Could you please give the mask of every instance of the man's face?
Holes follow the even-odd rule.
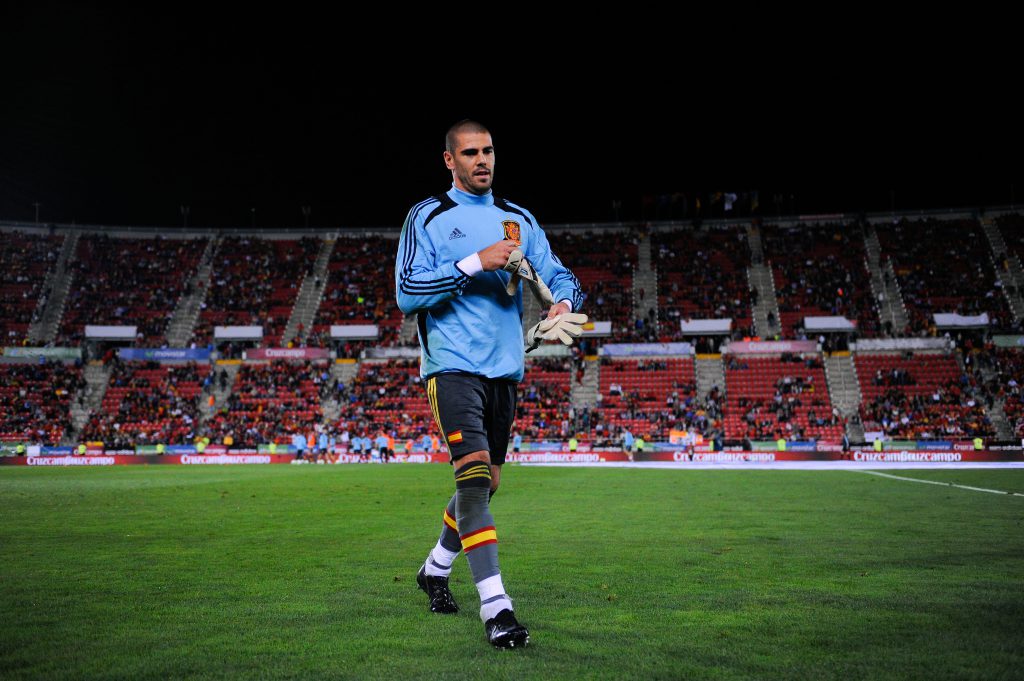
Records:
[[[454,154],[447,151],[443,152],[447,168],[452,171],[454,184],[460,190],[479,195],[485,194],[491,187],[493,178],[495,155],[490,133],[467,133],[457,134]]]

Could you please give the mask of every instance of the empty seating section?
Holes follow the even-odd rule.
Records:
[[[796,226],[765,225],[762,229],[762,239],[766,257],[771,264],[784,338],[795,338],[805,316],[841,316],[855,322],[860,336],[877,336],[879,332],[879,316],[872,296],[864,242],[860,232],[850,225],[836,224],[802,225]]]
[[[64,237],[29,234],[15,231],[4,233],[0,241],[0,345],[17,346],[25,339],[35,311],[43,293],[43,286],[47,272],[58,260]]]
[[[679,320],[733,318],[733,330],[740,335],[751,335],[752,323],[752,304],[747,272],[750,262],[746,230],[736,226],[720,229],[692,230],[652,233],[651,253],[658,272],[658,310],[662,326],[660,331],[665,340],[682,340]]]
[[[630,336],[635,329],[633,322],[633,276],[638,257],[637,245],[623,233],[612,234],[588,232],[582,234],[568,233],[547,233],[553,253],[571,270],[578,280],[585,296],[583,310],[594,321],[611,321],[613,334]],[[523,295],[533,295],[525,287]]]
[[[684,427],[684,411],[688,399],[696,394],[695,364],[693,358],[669,358],[665,359],[620,360],[602,360],[600,376],[601,418],[605,429],[614,436],[624,428],[628,428],[636,436],[652,440],[668,440],[670,430]]]
[[[517,409],[514,429],[527,439],[561,439],[569,436],[570,382],[571,359],[567,358],[540,358],[526,361],[525,375],[517,390]]]
[[[0,441],[28,441],[51,446],[59,444],[65,432],[71,429],[70,407],[73,398],[86,386],[80,369],[74,365],[55,362],[50,362],[43,364],[0,364]]]
[[[298,240],[276,240],[245,237],[230,237],[222,241],[214,258],[210,287],[202,307],[194,338],[199,345],[206,345],[213,340],[215,326],[263,326],[263,346],[278,346],[304,278],[314,265],[323,240],[307,236]]]
[[[328,265],[327,282],[310,338],[310,345],[328,346],[330,342],[330,326],[336,324],[377,324],[380,338],[370,343],[371,347],[399,345],[399,331],[404,317],[397,305],[394,289],[394,270],[397,240],[380,237],[338,238]]]
[[[917,334],[928,330],[933,324],[933,313],[957,313],[965,315],[989,314],[991,329],[1006,329],[1012,327],[1012,317],[1005,298],[996,284],[998,278],[992,260],[990,247],[980,224],[974,219],[950,220],[908,220],[904,218],[892,225],[878,225],[877,230],[882,248],[882,258],[891,260],[900,285],[910,321],[911,331]]]
[[[862,395],[861,418],[866,431],[882,431],[888,436],[899,439],[942,439],[994,434],[994,429],[985,414],[983,404],[976,396],[976,379],[963,373],[952,355],[915,353],[909,356],[902,354],[859,354],[854,358]]]
[[[844,426],[830,400],[823,364],[818,356],[781,355],[772,357],[730,356],[725,360],[726,394],[725,425],[726,437],[734,439],[748,438],[774,440],[778,438],[816,439],[837,442],[842,438]]]
[[[97,234],[85,234],[80,239],[77,247],[76,260],[68,266],[73,274],[57,345],[76,345],[84,339],[84,325],[138,326],[138,345],[157,347],[164,341],[167,325],[188,282],[192,278],[207,243],[207,239],[118,238]]]
[[[268,363],[242,365],[236,378],[233,390],[225,406],[219,405],[215,414],[206,425],[205,435],[220,442],[226,436],[230,435],[236,445],[254,445],[271,442],[288,443],[293,434],[309,434],[321,420],[321,388],[326,389],[330,381],[329,367],[326,362],[310,362],[277,361]]]
[[[115,360],[101,407],[90,419],[83,431],[83,439],[103,442],[107,447],[117,449],[130,448],[136,444],[180,444],[192,442],[198,418],[198,404],[203,381],[210,372],[210,365],[173,365],[154,362],[122,362]]]

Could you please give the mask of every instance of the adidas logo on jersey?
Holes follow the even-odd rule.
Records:
[[[455,228],[449,237],[449,240],[460,238],[465,238],[466,235],[457,228]]]

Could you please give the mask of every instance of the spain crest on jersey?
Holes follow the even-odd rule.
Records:
[[[506,220],[502,222],[504,229],[504,235],[506,239],[514,241],[517,245],[521,245],[521,241],[520,226],[518,222],[510,220]]]

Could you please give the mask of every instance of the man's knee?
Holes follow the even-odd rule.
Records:
[[[458,458],[455,462],[455,467],[457,468],[468,463],[476,461],[490,464],[490,453],[486,450],[475,451]]]
[[[488,485],[489,498],[493,496],[500,484],[501,465],[490,464],[490,453],[486,450],[480,450],[458,458],[454,463],[457,487],[460,481],[467,482],[471,479],[478,481],[482,478],[489,478]],[[465,475],[471,471],[471,475]]]
[[[460,490],[471,488],[481,488],[489,490],[492,483],[490,459],[487,450],[482,450],[459,457],[454,463],[454,469],[456,488]]]

